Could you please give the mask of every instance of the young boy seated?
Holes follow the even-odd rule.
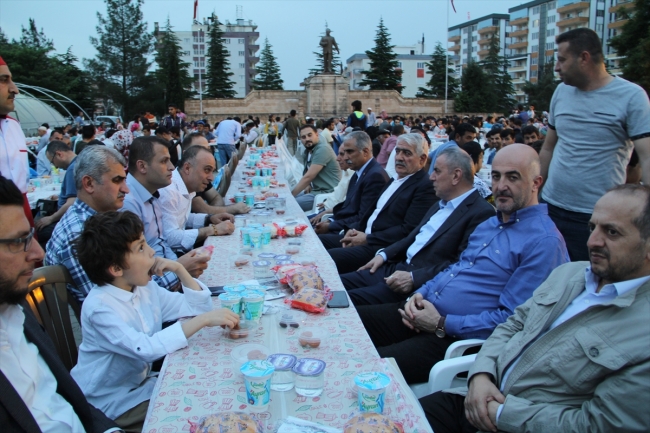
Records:
[[[79,348],[78,364],[70,372],[89,401],[127,431],[140,431],[156,379],[151,370],[152,362],[188,345],[188,338],[205,326],[236,326],[239,321],[238,316],[228,309],[213,310],[210,292],[206,286],[191,277],[184,267],[177,262],[154,256],[154,250],[146,243],[140,219],[130,211],[98,213],[87,220],[83,231],[75,243],[78,259],[91,281],[95,284],[83,304],[81,319],[83,341]],[[174,272],[180,279],[184,293],[170,292],[157,285],[151,278],[153,274],[160,275],[167,271]],[[188,316],[194,317],[162,329],[163,322],[176,320]]]

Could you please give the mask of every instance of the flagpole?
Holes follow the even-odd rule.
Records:
[[[448,40],[445,45],[446,45],[445,54],[446,61],[445,74],[445,116],[448,112],[448,73],[449,65],[448,44]],[[446,27],[448,32],[449,26],[449,4],[449,0],[446,5]]]

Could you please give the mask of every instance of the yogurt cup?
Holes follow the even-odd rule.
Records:
[[[387,387],[391,384],[391,379],[385,374],[378,372],[365,372],[356,376],[354,380],[358,391],[358,403],[360,412],[368,412],[383,413],[385,402],[385,394]]]
[[[275,370],[273,364],[265,360],[255,360],[247,362],[241,366],[240,370],[244,376],[247,403],[254,409],[263,409],[267,407],[270,401],[271,389],[271,378]]]
[[[263,280],[272,277],[271,267],[272,263],[270,260],[259,260],[257,261],[253,261],[254,278],[258,280]]]
[[[239,315],[241,311],[241,295],[237,293],[230,293],[226,292],[218,295],[218,299],[219,299],[223,308],[231,309],[235,314]]]
[[[255,195],[252,193],[246,193],[245,196],[245,204],[250,207],[253,207],[254,205],[255,199]]]
[[[235,193],[234,197],[235,199],[235,203],[237,203],[244,202],[245,198],[245,194],[241,193]]]
[[[292,370],[293,366],[296,364],[297,360],[296,356],[289,354],[273,354],[268,357],[267,360],[274,365],[275,369],[271,381],[271,389],[275,391],[289,391],[294,387],[295,375]]]
[[[270,260],[275,258],[276,256],[276,254],[268,252],[263,252],[258,254],[258,258],[261,260]]]
[[[234,285],[224,285],[223,290],[227,293],[236,293],[241,294],[241,292],[245,291],[245,285],[236,284]]]
[[[314,397],[318,396],[323,392],[324,384],[324,372],[326,365],[324,361],[313,358],[300,358],[291,370],[296,374],[295,381],[295,389],[297,394],[307,397]]]
[[[258,291],[253,291],[247,290],[242,293],[242,308],[241,313],[245,319],[256,323],[260,320],[263,314],[263,308],[265,295],[264,292]]]

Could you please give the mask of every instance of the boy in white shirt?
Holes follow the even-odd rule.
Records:
[[[205,326],[234,326],[238,324],[239,316],[227,309],[212,310],[211,293],[207,287],[191,277],[184,267],[177,262],[154,256],[154,250],[146,243],[141,220],[130,211],[95,214],[86,221],[83,232],[76,241],[75,247],[80,264],[95,285],[84,302],[81,317],[83,341],[79,348],[78,364],[70,372],[91,404],[99,408],[126,431],[140,431],[156,379],[151,370],[152,362],[187,345],[187,339]],[[177,274],[183,286],[183,294],[165,290],[151,280],[152,274],[160,275],[168,270]],[[162,329],[163,322],[176,320],[188,316],[194,317]]]

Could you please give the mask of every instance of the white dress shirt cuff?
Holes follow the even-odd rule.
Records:
[[[377,255],[379,255],[385,260],[383,261],[387,261],[387,258],[386,254],[382,251],[385,249],[381,249],[375,254]]]
[[[183,231],[181,245],[184,250],[188,251],[192,250],[197,239],[199,234],[198,229],[188,229]]]
[[[196,229],[201,228],[206,226],[205,223],[206,217],[208,216],[207,214],[199,213],[190,213],[187,224],[186,225],[187,228]]]
[[[163,346],[167,353],[172,353],[187,346],[188,344],[187,339],[182,328],[181,322],[177,322],[172,325],[162,330],[157,333],[158,339]]]
[[[183,289],[185,300],[191,311],[185,312],[181,312],[181,317],[186,316],[199,314],[211,311],[213,307],[210,291],[205,284],[196,279],[195,280],[202,289],[199,291],[194,290],[183,285]]]
[[[500,404],[497,411],[496,416],[496,418],[497,422],[498,422],[500,415],[503,409],[504,404]]]

